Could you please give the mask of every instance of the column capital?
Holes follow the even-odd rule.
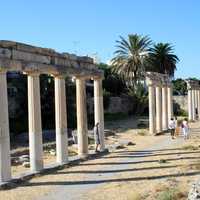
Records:
[[[71,78],[75,80],[77,79],[82,80],[90,80],[91,78],[91,76],[85,75],[76,75]]]
[[[104,78],[104,76],[93,76],[92,75],[91,80],[103,80]]]
[[[25,71],[22,73],[28,76],[38,76],[36,77],[40,76],[40,72],[38,71],[26,71],[28,72]]]
[[[52,77],[61,79],[65,79],[66,78],[66,74],[51,74]]]

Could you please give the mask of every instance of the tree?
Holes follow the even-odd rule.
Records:
[[[179,58],[174,54],[174,50],[172,45],[168,43],[157,43],[159,44],[155,44],[152,48],[149,49],[149,57],[148,55],[146,70],[152,71],[160,73],[167,74],[171,77],[173,77],[176,69],[176,65],[179,60]]]
[[[143,36],[136,34],[129,34],[127,40],[124,38],[120,36],[120,40],[116,41],[117,45],[116,46],[117,50],[114,52],[115,56],[111,61],[112,65],[112,71],[118,74],[125,80],[127,85],[130,86],[134,86],[134,89],[137,84],[138,79],[141,78],[144,71],[144,61],[145,57],[144,55],[148,54],[148,50],[151,43],[151,39],[147,36]]]
[[[115,73],[112,73],[111,69],[112,67],[104,63],[100,63],[99,65],[98,63],[98,68],[104,71],[104,75],[103,86],[104,91],[109,93],[113,96],[120,96],[122,94],[127,92],[127,90],[125,82],[121,79],[119,75]]]
[[[180,78],[172,81],[173,87],[173,93],[176,95],[186,95],[187,93],[187,86],[186,81]]]

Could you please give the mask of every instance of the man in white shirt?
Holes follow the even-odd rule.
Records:
[[[175,139],[175,135],[174,137],[175,134],[175,131],[176,125],[175,121],[172,117],[171,120],[169,122],[169,128],[171,135],[172,139]]]

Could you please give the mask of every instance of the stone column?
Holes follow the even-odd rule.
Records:
[[[188,113],[189,121],[193,120],[193,112],[192,99],[192,90],[190,89],[188,89]]]
[[[167,96],[167,87],[164,85],[162,88],[162,124],[163,130],[168,130],[168,111]]]
[[[156,87],[156,129],[157,133],[163,132],[162,131],[162,99],[161,88],[158,84]]]
[[[11,178],[11,170],[10,151],[10,142],[9,127],[8,110],[8,106],[7,87],[6,72],[2,72],[1,70],[0,75],[0,111],[1,109],[0,116],[0,182],[5,182],[10,180]]]
[[[196,115],[195,112],[196,114],[195,109],[195,103],[196,105],[195,100],[195,92],[193,88],[192,91],[192,120],[195,120],[196,116]]]
[[[198,118],[200,121],[200,90],[198,90]]]
[[[43,156],[42,135],[41,116],[41,112],[40,91],[40,85],[39,74],[28,74],[28,102],[29,130],[29,145],[30,163],[31,171],[39,171],[43,169]]]
[[[149,84],[148,89],[149,87],[148,91],[149,89],[149,130],[150,134],[154,134],[155,132],[156,127],[155,126],[155,89],[153,85],[154,84]]]
[[[172,92],[172,87],[170,84],[167,88],[167,97],[168,101],[167,99],[168,107],[167,105],[168,111],[168,123],[170,120],[173,116],[173,99],[172,95],[173,91]]]
[[[196,88],[195,90],[195,119],[197,119],[197,115],[196,111],[198,111],[198,92]]]
[[[78,145],[78,153],[80,157],[87,157],[88,153],[88,134],[87,117],[87,113],[86,94],[86,88],[85,79],[82,77],[76,77],[76,95],[77,113],[77,127]]]
[[[102,83],[102,79],[100,78],[94,78],[94,108],[95,120],[95,124],[98,123],[99,123],[99,132],[101,148],[102,152],[105,148],[104,135],[104,116],[103,99]]]
[[[55,79],[55,109],[56,129],[56,147],[57,163],[62,164],[63,164],[68,162],[68,142],[67,123],[67,119],[66,100],[66,95],[65,82],[65,78],[60,76],[56,76]]]

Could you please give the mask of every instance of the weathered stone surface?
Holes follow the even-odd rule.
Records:
[[[87,56],[78,56],[78,60],[83,62],[90,63],[94,63],[93,59]]]
[[[198,80],[188,79],[185,81],[187,82],[187,86],[188,90],[193,89],[199,89],[200,87],[200,82]]]
[[[22,71],[22,62],[20,61],[3,58],[0,58],[0,70],[16,71]]]
[[[22,163],[27,162],[29,162],[29,155],[23,155],[19,157],[19,161]]]
[[[18,60],[29,61],[41,63],[46,64],[50,64],[51,62],[51,57],[49,56],[37,55],[37,54],[25,52],[16,50],[12,50],[12,58]]]
[[[25,161],[27,162],[23,162],[22,166],[26,168],[29,168],[30,166],[30,162],[29,162]]]
[[[0,59],[1,57],[4,58],[11,58],[11,51],[8,49],[0,48]]]
[[[57,57],[52,57],[51,60],[51,64],[59,65],[64,66],[70,66],[70,61],[68,59]]]
[[[103,72],[96,67],[93,61],[93,59],[86,56],[76,56],[75,54],[63,53],[57,53],[55,50],[46,48],[37,47],[17,42],[0,40],[0,70],[15,71],[19,71],[27,73],[35,73],[59,75],[84,76],[91,78],[91,77],[96,76],[103,76]]]
[[[52,148],[49,152],[51,156],[52,155],[55,156],[56,155],[56,151],[53,149]]]
[[[199,200],[200,198],[200,181],[195,184],[193,184],[188,196],[188,200]]]

